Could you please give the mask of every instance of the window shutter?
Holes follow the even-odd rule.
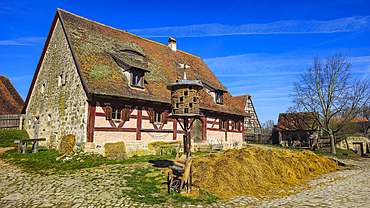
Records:
[[[238,131],[241,131],[241,125],[242,125],[240,121],[237,123],[237,127]]]
[[[150,114],[149,117],[150,123],[154,123],[155,117],[155,111],[154,110],[150,110]]]
[[[225,129],[228,130],[229,130],[229,120],[225,121]]]
[[[219,119],[219,129],[222,129],[222,119]]]
[[[111,120],[112,118],[112,107],[110,106],[106,106],[106,120]]]
[[[163,114],[163,119],[162,117],[163,124],[167,124],[167,120],[168,112],[164,111]]]
[[[129,121],[130,119],[130,108],[126,107],[124,109],[124,121]]]

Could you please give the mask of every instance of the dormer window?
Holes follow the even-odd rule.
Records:
[[[137,51],[130,50],[126,49],[127,50],[121,50],[122,53],[131,55],[140,56],[145,58],[145,55]]]
[[[143,74],[140,73],[135,71],[132,71],[131,74],[131,83],[129,83],[133,86],[140,87],[144,87],[144,83]]]
[[[216,93],[215,99],[216,103],[221,104],[223,103],[223,97],[221,92],[216,92],[215,95]]]

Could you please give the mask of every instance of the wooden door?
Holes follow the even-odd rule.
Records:
[[[200,143],[202,142],[203,130],[202,132],[203,124],[201,119],[195,119],[192,126],[192,138],[194,141],[194,143]]]
[[[362,156],[363,154],[363,149],[362,145],[363,147],[362,143],[354,143],[353,145],[353,149],[358,151],[356,152]]]

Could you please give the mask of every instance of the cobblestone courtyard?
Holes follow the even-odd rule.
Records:
[[[128,196],[122,196],[122,190],[129,187],[124,187],[125,180],[116,176],[114,166],[94,168],[76,171],[66,174],[57,174],[45,176],[25,172],[16,167],[2,161],[0,161],[0,207],[113,207],[152,207],[149,205],[141,204],[134,201]],[[289,196],[272,200],[263,200],[259,201],[249,197],[240,197],[225,201],[221,201],[210,205],[202,205],[205,207],[370,207],[370,158],[364,158],[357,160],[343,160],[346,162],[357,166],[349,170],[344,170],[319,176],[310,182],[314,187]],[[92,178],[99,178],[98,183],[93,181]],[[129,169],[136,165],[126,165]],[[201,205],[193,205],[193,207],[202,207]]]

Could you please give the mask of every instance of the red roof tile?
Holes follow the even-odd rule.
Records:
[[[24,104],[23,100],[16,90],[7,77],[0,75],[0,115],[13,114],[20,114]]]
[[[124,31],[107,26],[73,14],[58,8],[58,13],[66,30],[67,35],[72,47],[72,50],[76,58],[78,66],[88,93],[104,95],[108,95],[160,102],[170,103],[170,91],[166,89],[166,86],[175,80],[183,77],[184,69],[180,68],[179,64],[186,64],[191,67],[185,71],[189,80],[203,80],[210,84],[219,90],[224,90],[223,105],[216,104],[211,96],[204,90],[201,91],[201,96],[200,105],[201,109],[237,115],[247,115],[234,101],[232,97],[221,83],[201,59],[198,57],[179,50],[173,51],[167,46],[129,33]],[[151,71],[145,74],[145,91],[135,90],[130,87],[126,78],[117,62],[123,62],[131,67],[143,69]],[[124,53],[126,51],[135,51],[135,54]]]
[[[303,112],[301,113],[281,113],[280,112],[277,126],[277,130],[280,131],[303,131],[316,130],[317,126],[312,118],[312,112]]]
[[[352,122],[366,122],[369,120],[365,117],[356,117],[352,119]],[[335,117],[331,118],[331,121],[334,123],[340,122],[344,120],[344,118],[340,117]]]

